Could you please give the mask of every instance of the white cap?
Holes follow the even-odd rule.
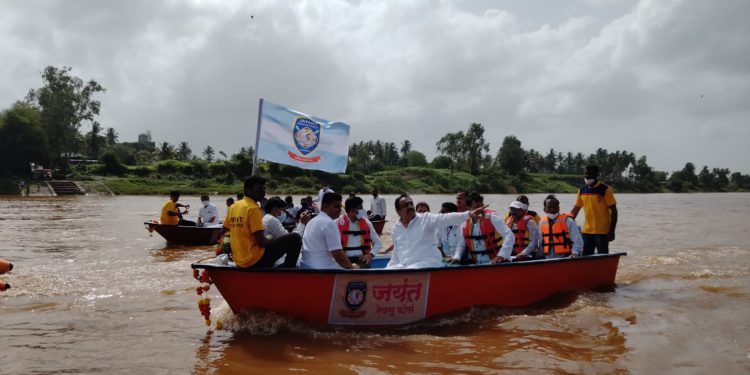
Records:
[[[515,201],[511,203],[509,207],[514,208],[520,209],[525,211],[528,209],[528,205],[525,204],[519,201]]]

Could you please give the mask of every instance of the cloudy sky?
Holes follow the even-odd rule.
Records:
[[[400,144],[406,138],[429,157],[436,156],[435,143],[444,133],[467,129],[472,121],[483,124],[494,155],[506,135],[517,135],[524,148],[592,153],[599,147],[647,155],[649,163],[658,170],[677,171],[687,162],[750,173],[750,25],[748,0],[671,0],[365,1],[322,0],[298,1],[173,1],[30,0],[0,2],[0,110],[42,84],[40,74],[45,66],[71,66],[74,74],[86,80],[95,79],[105,87],[100,124],[117,129],[121,141],[135,141],[139,133],[150,130],[155,141],[189,142],[195,153],[210,145],[229,154],[254,143],[259,97],[300,111],[351,124],[351,141],[380,139]]]

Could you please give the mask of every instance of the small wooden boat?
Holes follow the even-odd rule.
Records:
[[[381,235],[385,224],[388,221],[386,220],[380,220],[376,221],[371,221],[371,222],[373,225],[373,227],[378,235]]]
[[[614,286],[619,259],[626,253],[618,253],[572,258],[480,265],[419,269],[373,269],[352,271],[340,270],[275,269],[243,269],[232,266],[200,263],[192,264],[192,269],[204,269],[221,294],[235,313],[257,310],[269,310],[314,323],[336,325],[402,325],[476,306],[492,306],[515,307],[528,305],[561,292],[602,288]]]
[[[196,245],[211,245],[216,244],[220,237],[222,230],[221,226],[202,227],[188,226],[163,225],[158,223],[150,222],[143,222],[149,232],[155,231],[168,241],[171,244]]]

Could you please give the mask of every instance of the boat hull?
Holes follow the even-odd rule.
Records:
[[[546,260],[486,265],[404,270],[361,270],[357,271],[282,269],[240,269],[235,267],[207,264],[192,264],[193,268],[207,270],[211,279],[234,312],[239,313],[255,310],[268,310],[316,323],[338,325],[401,325],[477,306],[519,307],[528,305],[556,294],[568,291],[589,290],[614,286],[619,259],[625,253],[617,253],[567,259]]]
[[[182,226],[164,225],[155,223],[143,222],[149,231],[154,231],[161,235],[169,244],[196,245],[211,245],[216,244],[220,237],[222,229],[221,227],[204,227]]]

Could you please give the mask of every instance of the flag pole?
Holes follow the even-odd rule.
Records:
[[[259,103],[258,118],[256,134],[256,139],[254,152],[253,157],[253,165],[251,175],[255,175],[258,158],[258,151],[260,131],[262,114],[263,102],[264,98],[260,98]]]

